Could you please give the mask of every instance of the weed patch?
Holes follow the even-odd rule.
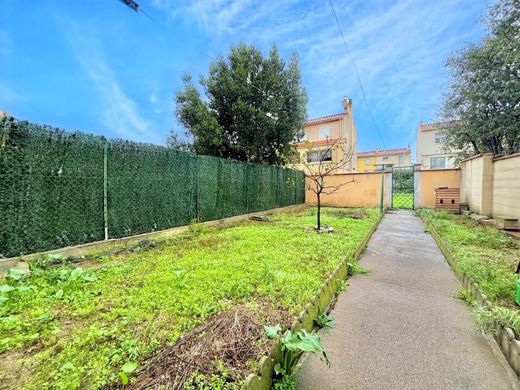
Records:
[[[473,317],[478,329],[488,332],[498,323],[515,329],[516,334],[520,337],[520,313],[515,302],[516,280],[517,276],[515,272],[520,256],[520,244],[494,227],[481,224],[468,217],[459,216],[444,212],[437,212],[430,210],[419,210],[419,215],[433,225],[438,232],[446,246],[452,255],[456,265],[461,271],[473,279],[482,289],[488,298],[495,306],[491,310],[476,308]],[[463,290],[458,293],[458,297],[476,307],[476,302],[467,291]]]
[[[307,233],[306,229],[315,225],[315,219],[309,210],[293,213],[271,215],[269,223],[245,221],[224,227],[204,228],[193,223],[192,230],[156,245],[143,245],[139,249],[100,259],[101,267],[80,268],[67,264],[42,264],[32,268],[30,274],[14,273],[0,287],[0,360],[16,358],[16,362],[2,362],[2,367],[23,367],[23,377],[8,377],[7,387],[32,389],[51,388],[102,388],[121,385],[125,375],[130,385],[151,367],[147,362],[159,357],[168,348],[177,345],[176,353],[183,351],[177,343],[199,327],[217,320],[219,316],[247,303],[247,309],[260,314],[266,306],[293,316],[319,291],[325,279],[361,241],[378,217],[378,210],[366,210],[364,219],[338,217],[333,213],[339,210],[324,208],[323,222],[334,226],[334,234],[320,235]],[[195,384],[205,374],[208,380],[221,371],[203,361],[204,370],[196,370],[191,380]],[[217,353],[213,357],[222,362],[229,378],[240,378],[234,363]],[[257,325],[273,323],[272,319],[247,314]],[[240,316],[241,325],[249,323]],[[218,351],[218,344],[209,349]]]

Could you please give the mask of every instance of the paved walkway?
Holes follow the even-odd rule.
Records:
[[[331,367],[327,369],[324,364],[311,355],[305,359],[298,375],[298,390],[360,389],[518,389],[518,381],[497,347],[490,342],[488,338],[476,333],[473,328],[469,307],[455,296],[461,286],[447,264],[432,237],[424,232],[424,228],[420,219],[410,212],[400,211],[384,217],[360,261],[361,265],[372,272],[367,275],[353,277],[346,292],[340,296],[332,315],[336,319],[337,327],[328,335],[323,335],[322,340],[331,362]]]

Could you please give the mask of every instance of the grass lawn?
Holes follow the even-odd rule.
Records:
[[[29,277],[13,274],[0,288],[0,381],[12,388],[100,388],[119,383],[121,367],[137,364],[136,372],[160,349],[175,342],[201,324],[228,309],[242,305],[268,323],[270,317],[261,315],[271,309],[285,312],[293,317],[318,290],[329,273],[358,245],[378,217],[378,210],[361,210],[364,218],[344,210],[324,209],[322,222],[334,227],[334,233],[318,235],[312,231],[315,221],[315,209],[307,209],[297,213],[270,215],[271,222],[246,221],[218,228],[208,228],[195,224],[190,232],[159,243],[156,247],[92,260],[76,268],[69,265],[33,267]]]
[[[433,224],[453,256],[458,267],[480,285],[483,291],[492,303],[496,304],[499,309],[492,313],[479,313],[478,320],[493,320],[492,316],[517,330],[517,336],[520,336],[520,319],[515,302],[516,280],[515,270],[520,259],[520,245],[518,241],[507,236],[494,227],[481,224],[468,217],[459,216],[444,212],[437,212],[430,210],[417,211],[421,217]],[[480,316],[489,314],[489,318],[485,319]],[[484,324],[484,329],[488,326]]]

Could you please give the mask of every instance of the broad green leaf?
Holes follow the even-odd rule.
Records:
[[[18,288],[17,286],[17,291],[22,293],[25,292],[29,291],[33,289],[32,286],[19,286]]]
[[[30,271],[25,269],[11,268],[6,276],[6,279],[11,279],[9,280],[17,281],[22,279],[30,274]]]
[[[55,294],[56,299],[57,298],[59,298],[63,297],[64,292],[63,289],[59,289]]]
[[[273,339],[277,337],[278,334],[281,330],[281,328],[279,324],[276,325],[271,327],[267,326],[264,326],[264,331],[266,335],[269,339]]]
[[[276,363],[274,367],[274,371],[276,375],[284,374],[286,373],[284,368],[282,367],[280,363]]]
[[[78,267],[73,270],[70,275],[70,278],[74,280],[78,279],[84,272],[83,268],[82,267]]]
[[[97,280],[98,279],[96,275],[92,274],[84,274],[83,276],[83,280],[88,282],[92,282]]]
[[[119,376],[121,380],[122,385],[124,386],[128,384],[129,382],[128,376],[123,372],[121,372],[120,371]]]
[[[0,293],[8,293],[16,289],[15,288],[15,287],[5,284],[1,285],[0,286]]]
[[[306,352],[322,352],[323,349],[319,335],[315,335],[307,333],[304,329],[294,334],[286,341],[284,341],[284,346],[291,351],[298,350]]]
[[[137,368],[137,364],[132,362],[128,362],[124,364],[121,369],[122,372],[128,374],[128,373],[132,373]]]

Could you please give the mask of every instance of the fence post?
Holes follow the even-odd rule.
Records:
[[[195,161],[195,211],[195,219],[197,223],[200,222],[199,198],[199,159],[198,155],[194,155]]]
[[[385,174],[384,170],[384,166],[383,164],[381,171],[382,176],[381,177],[381,188],[380,207],[380,212],[383,213],[384,211],[384,180]]]
[[[103,203],[104,210],[104,239],[107,240],[109,239],[108,232],[108,140],[104,145],[104,182],[103,180],[104,186],[103,194],[104,204]]]
[[[245,165],[245,187],[246,207],[246,214],[249,213],[249,177],[250,171],[249,167],[250,167],[248,162],[246,162]]]

